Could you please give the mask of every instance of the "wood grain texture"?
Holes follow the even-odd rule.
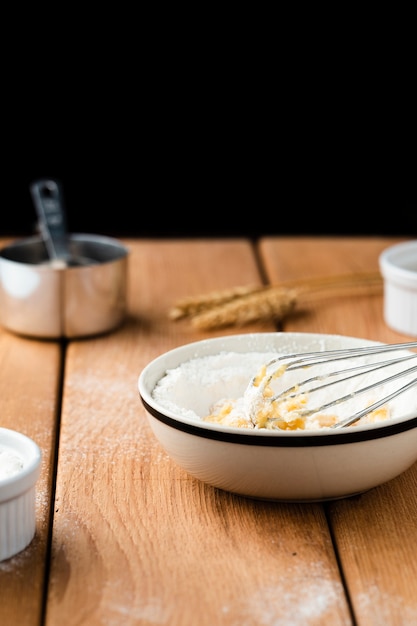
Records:
[[[61,371],[61,350],[59,344],[54,342],[45,342],[20,338],[0,328],[0,426],[19,431],[33,439],[40,446],[42,453],[41,473],[36,486],[36,529],[34,538],[26,549],[13,557],[0,563],[0,624],[5,625],[31,626],[42,622],[44,588],[48,567],[47,559],[48,555],[49,525],[53,495],[57,415],[59,404],[59,379]]]
[[[407,626],[417,622],[417,463],[410,469],[395,479],[365,494],[326,505],[329,520],[358,626]],[[389,238],[366,239],[366,246],[360,238],[329,238],[273,238],[262,241],[260,249],[270,281],[274,281],[344,272],[372,271],[378,268],[378,256],[383,249],[401,240]],[[412,339],[388,329],[383,319],[382,295],[331,298],[327,301],[311,301],[309,306],[297,316],[287,320],[284,329],[288,331],[319,332],[351,335],[386,342],[406,341]]]
[[[175,346],[214,335],[195,331],[188,323],[169,321],[166,311],[176,298],[260,279],[252,248],[246,241],[145,241],[128,241],[131,251],[129,283],[129,321],[122,329],[105,337],[71,343],[68,349],[62,411],[50,579],[46,626],[117,624],[215,625],[304,624],[350,624],[349,613],[322,504],[301,505],[252,501],[209,487],[188,476],[168,458],[152,435],[137,393],[137,377],[144,366],[157,355]]]
[[[207,626],[406,626],[417,623],[417,465],[390,482],[357,497],[325,503],[295,504],[251,500],[207,486],[186,474],[164,452],[150,430],[137,390],[137,377],[148,362],[166,350],[207,337],[276,330],[270,321],[214,331],[199,331],[186,320],[172,321],[167,311],[177,299],[244,285],[378,270],[378,254],[386,247],[403,239],[370,237],[265,237],[257,247],[244,239],[124,239],[129,249],[128,320],[118,331],[100,337],[70,341],[66,347],[57,342],[20,338],[0,329],[0,379],[1,425],[23,431],[39,443],[44,454],[37,496],[37,533],[31,545],[19,555],[0,564],[0,624],[9,626],[129,626],[134,625]],[[340,333],[389,342],[408,339],[387,328],[382,318],[382,293],[366,292],[307,300],[277,330]]]

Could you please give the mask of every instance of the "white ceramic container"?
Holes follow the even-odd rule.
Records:
[[[41,470],[41,450],[33,440],[21,433],[10,429],[0,428],[0,561],[6,560],[20,552],[28,546],[34,537],[36,528],[36,512],[35,507],[36,485]]]
[[[384,280],[384,318],[386,323],[391,329],[411,337],[417,337],[417,239],[392,246],[383,251],[379,258],[380,270]]]

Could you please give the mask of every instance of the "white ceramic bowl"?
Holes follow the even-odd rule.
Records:
[[[35,497],[36,483],[40,473],[41,461],[41,454],[40,449],[36,443],[25,435],[16,431],[0,427],[0,561],[10,558],[27,547],[34,537],[36,526]]]
[[[412,337],[417,337],[417,239],[392,246],[383,251],[379,258],[380,270],[384,280],[384,318],[387,325],[394,330]]]
[[[183,363],[206,356],[232,353],[232,361],[237,367],[245,363],[242,353],[256,352],[303,353],[307,351],[337,349],[378,343],[350,337],[305,333],[256,333],[212,338],[184,345],[158,356],[143,369],[138,378],[138,389],[152,431],[170,457],[192,476],[215,487],[249,497],[270,500],[295,501],[310,501],[342,498],[363,492],[392,479],[412,465],[417,459],[417,393],[415,387],[403,394],[386,421],[337,429],[302,430],[292,431],[238,428],[204,421],[200,418],[209,413],[211,404],[223,397],[240,397],[253,373],[236,376],[235,367],[222,369],[216,377],[217,382],[212,385],[213,371],[204,371],[204,364],[197,377],[179,376],[163,401],[154,398],[155,385],[169,372],[176,371]]]

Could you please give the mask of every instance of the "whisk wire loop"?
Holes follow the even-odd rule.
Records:
[[[386,360],[368,361],[347,368],[322,372],[291,385],[286,390],[264,397],[265,391],[269,386],[273,378],[277,378],[288,372],[301,369],[308,369],[314,366],[352,359],[359,357],[369,357],[395,351],[404,350],[417,347],[417,341],[396,344],[382,344],[352,348],[320,351],[282,355],[271,360],[266,364],[263,376],[254,376],[248,387],[252,413],[251,418],[255,423],[257,410],[260,396],[270,404],[279,401],[298,397],[304,393],[310,394],[338,384],[345,384],[352,379],[403,363],[413,359],[417,359],[417,353],[402,355]],[[407,369],[403,369],[385,377],[332,399],[314,408],[298,409],[298,416],[307,417],[352,399],[360,395],[417,372],[417,364]],[[366,415],[376,410],[413,387],[417,385],[417,377],[395,390],[383,392],[383,397],[362,409],[336,422],[330,428],[341,428],[354,424]],[[313,386],[317,382],[324,383]]]
[[[358,365],[354,367],[330,372],[313,376],[298,383],[272,396],[271,402],[285,397],[289,398],[294,397],[305,387],[317,381],[322,381],[331,378],[343,376],[343,379],[332,380],[319,386],[309,388],[309,393],[316,391],[362,376],[366,373],[373,372],[408,360],[417,358],[417,354],[393,359],[375,364],[376,363],[369,364],[369,363]],[[402,371],[396,375],[375,383],[375,387],[389,380],[394,380],[398,377],[402,377],[408,372],[414,371],[417,368],[411,368],[410,370]],[[348,375],[351,372],[355,372],[354,374]],[[314,363],[307,367],[315,365]]]
[[[327,350],[283,355],[270,360],[267,365],[268,367],[281,361],[292,361],[286,367],[287,371],[300,368],[317,363],[325,361],[326,363],[338,360],[342,360],[352,358],[363,355],[379,354],[391,351],[395,351],[417,347],[417,341],[394,344],[384,344],[372,346],[364,346],[353,348],[331,350]]]
[[[417,377],[407,384],[384,397],[380,400],[360,411],[351,416],[340,421],[329,427],[335,429],[342,428],[353,424],[358,421],[363,417],[373,411],[376,410],[401,394],[415,386],[417,386]],[[412,368],[415,370],[416,368]]]

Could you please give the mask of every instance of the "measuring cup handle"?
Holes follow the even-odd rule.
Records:
[[[62,190],[59,181],[48,179],[42,179],[34,182],[30,185],[30,190],[36,210],[38,215],[40,228],[48,250],[50,258],[66,259],[68,255],[67,229]]]

